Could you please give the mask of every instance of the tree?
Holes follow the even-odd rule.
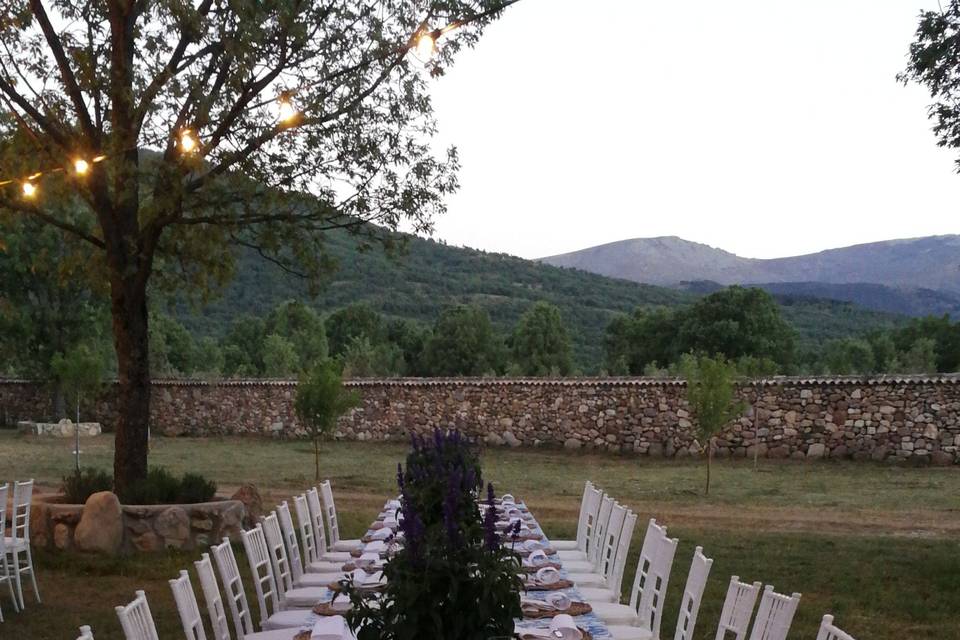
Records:
[[[870,342],[864,339],[854,338],[846,338],[829,342],[824,346],[826,367],[831,374],[842,375],[859,374],[864,375],[872,373],[876,370],[876,362]]]
[[[273,332],[264,338],[263,349],[264,375],[273,378],[283,378],[297,372],[299,368],[299,358],[294,346],[291,341]]]
[[[781,316],[779,307],[770,294],[760,289],[732,286],[707,296],[697,301],[684,316],[678,336],[680,353],[720,354],[729,359],[735,360],[743,356],[771,359],[782,366],[790,364],[794,358],[794,331]]]
[[[570,338],[558,308],[550,303],[541,301],[535,304],[521,316],[516,326],[512,337],[511,346],[513,360],[519,366],[521,374],[531,376],[566,375],[570,373],[572,366]]]
[[[367,304],[355,304],[340,309],[331,314],[325,321],[325,327],[329,342],[330,355],[334,357],[343,355],[354,341],[358,338],[364,338],[371,344],[379,344],[385,337],[382,316]]]
[[[334,429],[338,418],[359,403],[359,394],[344,389],[340,375],[332,362],[328,361],[316,365],[311,371],[302,375],[299,382],[294,407],[300,421],[309,433],[314,444],[315,462],[315,479],[320,481],[319,452],[319,442],[321,437]]]
[[[286,269],[316,280],[328,264],[322,252],[323,232],[335,228],[373,229],[367,223],[424,230],[444,208],[444,196],[456,188],[456,151],[435,159],[430,138],[436,129],[425,74],[407,52],[427,37],[445,39],[429,66],[431,75],[441,75],[459,50],[476,43],[484,27],[514,0],[435,0],[378,5],[360,0],[200,0],[196,2],[115,0],[45,3],[41,0],[4,0],[0,36],[0,89],[7,112],[1,120],[0,176],[31,176],[48,168],[41,183],[8,186],[0,195],[0,208],[36,219],[80,241],[92,283],[108,283],[119,388],[114,467],[116,487],[121,494],[146,474],[150,392],[148,292],[181,289],[201,297],[231,277],[235,246],[249,247]]]
[[[341,358],[344,377],[354,378],[396,376],[401,374],[404,366],[402,353],[398,346],[389,342],[382,342],[373,346],[366,336],[359,336],[354,338]]]
[[[266,331],[286,338],[292,345],[297,356],[299,368],[305,370],[311,368],[315,363],[325,360],[329,354],[324,323],[319,314],[301,301],[290,300],[280,304],[272,310],[266,321]]]
[[[686,358],[684,365],[684,376],[687,382],[687,398],[695,414],[698,434],[706,442],[707,458],[707,469],[705,494],[709,496],[714,440],[718,433],[744,410],[744,403],[736,399],[735,379],[737,374],[735,365],[718,356],[713,358],[705,356]]]
[[[53,373],[59,387],[67,397],[76,401],[75,448],[75,473],[80,475],[80,464],[79,457],[80,449],[79,431],[81,398],[84,396],[96,398],[102,384],[105,366],[103,356],[90,349],[87,345],[77,345],[64,354],[55,354],[51,367]]]
[[[678,329],[684,318],[684,311],[663,309],[646,310],[639,307],[632,316],[616,316],[607,327],[605,338],[607,365],[611,371],[629,373],[636,375],[643,374],[649,365],[668,365],[675,362],[681,354]],[[622,371],[625,365],[626,371]]]
[[[462,305],[446,309],[439,316],[426,346],[426,358],[427,366],[432,375],[451,376],[477,376],[495,373],[500,370],[502,358],[502,343],[495,333],[487,313],[481,307]]]

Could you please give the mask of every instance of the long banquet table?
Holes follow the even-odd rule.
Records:
[[[595,640],[608,640],[612,638],[604,622],[593,613],[573,617],[579,628],[586,629]],[[515,625],[518,632],[524,629],[549,629],[551,618],[540,618],[536,619],[518,618]],[[532,531],[540,532],[543,536],[542,542],[549,548],[549,539],[534,517],[525,521],[527,525]],[[582,596],[575,586],[570,588],[559,590],[566,594],[574,601],[582,601]],[[562,579],[566,579],[569,574],[563,567],[559,556],[555,554],[548,556],[550,561],[561,565],[560,574]],[[307,623],[299,631],[306,631],[311,629],[319,616],[314,614],[307,618]],[[537,591],[528,593],[529,597],[542,598],[551,591]],[[517,501],[516,507],[533,515],[522,501]],[[323,601],[330,601],[335,596],[334,592],[328,589]],[[372,527],[367,530],[367,535],[373,535],[376,530]]]

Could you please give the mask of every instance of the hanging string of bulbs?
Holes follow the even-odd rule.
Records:
[[[80,157],[74,158],[69,167],[57,167],[36,172],[26,177],[0,180],[0,188],[17,182],[21,182],[21,196],[27,200],[34,200],[39,194],[39,180],[45,176],[60,173],[66,173],[82,179],[89,174],[94,165],[108,159],[108,155],[102,154],[90,158]],[[451,30],[461,26],[462,22],[454,22],[442,28],[431,30],[424,30],[415,39],[413,46],[404,47],[400,51],[412,51],[414,56],[425,63],[436,53],[438,38]],[[301,114],[297,109],[294,102],[295,90],[284,90],[277,98],[255,106],[264,106],[272,102],[276,104],[277,121],[281,126],[290,127],[296,126]],[[178,133],[176,145],[182,153],[188,155],[195,153],[200,149],[201,145],[197,132],[190,128],[184,128]]]

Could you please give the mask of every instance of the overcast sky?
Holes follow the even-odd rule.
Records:
[[[922,88],[897,84],[921,8],[937,8],[936,0],[683,0],[522,0],[489,29],[476,50],[465,52],[433,91],[443,141],[460,147],[462,190],[449,200],[450,212],[437,221],[435,237],[447,242],[534,258],[627,238],[675,235],[751,257],[787,256],[875,240],[960,232],[960,177],[954,173],[953,154],[937,147],[924,109],[929,99]]]

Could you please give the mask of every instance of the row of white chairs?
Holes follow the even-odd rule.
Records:
[[[15,613],[26,608],[23,591],[23,577],[29,575],[37,603],[41,602],[33,563],[30,536],[30,516],[33,488],[33,480],[0,485],[0,586],[6,585]],[[7,505],[12,486],[12,507],[9,524],[7,521]],[[2,607],[0,608],[0,622],[4,621]],[[8,524],[10,529],[10,535],[6,535]]]
[[[343,577],[342,565],[351,559],[350,551],[361,547],[361,540],[342,540],[330,480],[292,499],[297,521],[295,525],[287,500],[281,503],[252,529],[242,532],[242,541],[259,607],[260,631],[256,631],[244,584],[233,548],[227,537],[194,563],[204,597],[213,640],[289,640],[292,630],[304,626],[312,614],[310,610],[326,592],[326,585]],[[207,640],[208,636],[188,571],[181,570],[178,577],[169,581],[187,640]],[[159,640],[145,592],[137,591],[134,600],[125,606],[115,607],[126,640]],[[93,640],[92,631],[86,625],[77,640]]]
[[[662,614],[678,540],[669,538],[666,527],[651,519],[648,523],[628,604],[620,604],[622,580],[637,517],[632,511],[605,494],[588,481],[584,488],[575,540],[560,540],[551,542],[568,574],[596,615],[602,619],[615,640],[659,640]],[[745,640],[753,618],[749,640],[785,640],[801,597],[799,593],[788,595],[777,593],[771,584],[763,588],[758,611],[753,615],[762,586],[761,582],[745,583],[734,575],[729,583],[716,635],[716,640],[724,640],[732,635],[736,640]],[[683,592],[674,640],[688,640],[692,638],[703,594],[713,561],[704,555],[702,547],[696,547]],[[818,640],[853,640],[850,636],[833,625],[833,617],[828,615],[823,618]]]

